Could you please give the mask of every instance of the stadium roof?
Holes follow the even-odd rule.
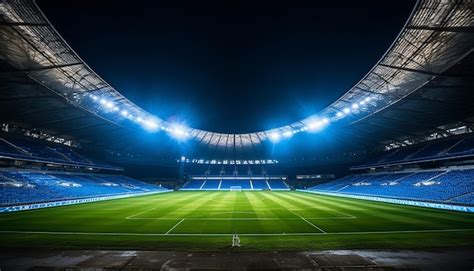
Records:
[[[301,138],[301,143],[294,150],[314,151],[305,144],[318,136],[308,132],[329,125],[333,137],[337,137],[337,141],[352,145],[386,143],[404,136],[418,136],[431,133],[441,125],[463,120],[473,115],[473,74],[474,14],[472,4],[465,2],[419,1],[401,32],[381,59],[363,78],[341,97],[317,114],[287,125],[264,131],[242,134],[225,134],[186,127],[166,121],[145,111],[122,95],[92,70],[61,37],[34,2],[35,1],[3,1],[0,5],[0,32],[2,41],[0,46],[2,93],[0,99],[2,119],[6,123],[12,123],[44,131],[51,135],[75,139],[85,143],[106,144],[136,139],[132,132],[138,128],[153,131],[162,145],[179,153],[182,147],[178,144],[165,144],[168,136],[186,138],[194,144],[192,156],[237,158],[251,155],[266,158],[275,141],[292,136]]]

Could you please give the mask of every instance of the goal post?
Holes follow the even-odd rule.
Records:
[[[242,191],[242,190],[241,186],[230,186],[230,189],[228,190],[233,191]]]

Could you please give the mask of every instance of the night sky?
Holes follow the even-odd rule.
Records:
[[[407,20],[416,1],[313,1],[286,6],[281,6],[235,2],[232,6],[225,0],[226,6],[205,5],[201,2],[194,6],[178,3],[174,7],[167,1],[75,1],[37,0],[38,4],[54,26],[81,58],[109,83],[135,103],[158,116],[171,121],[183,122],[192,127],[221,132],[241,133],[258,131],[288,124],[318,112],[345,92],[367,73],[389,47]]]

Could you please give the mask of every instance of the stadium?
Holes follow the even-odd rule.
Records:
[[[471,270],[474,266],[474,53],[474,4],[470,1],[445,1],[423,0],[399,3],[367,3],[367,10],[375,18],[356,14],[362,10],[348,4],[344,12],[313,15],[318,9],[337,10],[329,4],[313,8],[263,7],[226,9],[219,7],[151,8],[147,16],[147,2],[117,8],[117,15],[102,18],[106,11],[114,10],[113,3],[89,4],[58,1],[5,0],[0,2],[0,261],[0,270],[83,270],[232,269],[385,270]],[[318,91],[306,85],[293,86],[296,81],[312,80],[317,74],[335,85]],[[332,49],[312,55],[305,48],[327,41],[333,39]],[[360,18],[360,23],[348,19],[340,24],[347,32],[337,30],[338,25],[321,23],[335,16]],[[149,79],[165,82],[155,91],[142,90],[137,82]],[[308,38],[309,45],[296,42],[320,23],[318,38]],[[116,35],[105,31],[101,23],[121,26]],[[324,67],[313,71],[312,60]],[[364,23],[371,27],[352,33]],[[182,104],[195,108],[182,113]],[[360,59],[370,66],[354,66]],[[113,36],[119,36],[123,44],[116,44]],[[198,89],[216,87],[211,93]],[[385,41],[372,40],[385,34]],[[363,73],[348,73],[354,68]],[[307,106],[312,110],[294,109]],[[140,15],[128,16],[138,10]]]

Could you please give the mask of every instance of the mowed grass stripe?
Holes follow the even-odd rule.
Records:
[[[407,229],[421,230],[426,229],[438,229],[463,228],[472,226],[472,222],[465,219],[470,214],[463,214],[448,212],[452,215],[462,215],[464,218],[463,220],[454,220],[448,218],[451,217],[446,215],[439,217],[423,216],[424,212],[437,212],[437,210],[422,208],[413,209],[411,206],[393,205],[389,208],[385,207],[380,207],[378,202],[373,202],[361,200],[349,200],[338,197],[329,197],[312,194],[301,195],[300,193],[294,197],[303,197],[309,200],[324,202],[327,204],[338,204],[342,202],[342,204],[350,203],[354,206],[358,206],[361,210],[352,210],[353,214],[360,218],[352,223],[353,229],[363,231],[369,228],[373,228],[378,225],[385,228],[394,230]],[[346,231],[347,229],[333,223],[334,227],[342,231]]]
[[[326,202],[335,202],[343,204],[350,204],[362,207],[377,213],[382,213],[389,211],[394,213],[398,213],[402,216],[414,216],[419,217],[423,219],[435,220],[439,219],[443,220],[447,220],[455,222],[464,222],[466,221],[465,217],[470,215],[474,218],[474,214],[468,214],[460,212],[453,212],[442,210],[419,207],[401,205],[386,203],[380,204],[380,202],[369,201],[365,200],[351,199],[347,198],[312,194],[302,192],[298,192],[296,196],[300,196],[304,194],[303,196],[307,198],[311,198],[315,195],[320,199]],[[357,210],[354,212],[358,212]]]
[[[373,210],[371,202],[353,202],[353,205],[358,206],[366,211],[355,211],[357,217],[363,218],[356,221],[352,221],[346,226],[350,226],[355,231],[363,231],[369,228],[375,230],[377,230],[385,228],[394,230],[411,229],[415,230],[430,229],[443,229],[450,228],[452,225],[443,221],[438,221],[438,223],[426,223],[425,219],[421,217],[413,215],[414,216],[407,216],[404,212],[398,211],[405,207],[398,206],[401,208],[389,212],[385,211],[381,212]],[[333,222],[324,222],[327,223],[331,223],[333,228],[338,228],[338,231],[347,231],[347,227],[343,227],[342,225],[337,225]],[[303,196],[310,200],[313,195]],[[339,201],[335,201],[337,205]]]
[[[440,238],[439,244],[450,244],[454,242],[473,243],[474,216],[470,214],[435,210],[398,205],[297,192],[285,192],[268,191],[256,192],[198,191],[194,192],[176,192],[101,202],[0,215],[0,230],[3,244],[27,244],[29,240],[37,240],[47,246],[58,232],[55,245],[60,248],[62,237],[68,244],[77,243],[71,235],[81,235],[83,247],[92,247],[107,240],[106,245],[114,240],[124,246],[133,239],[127,235],[139,237],[156,236],[157,240],[167,239],[163,246],[177,244],[195,246],[205,249],[206,242],[195,242],[182,236],[215,236],[206,243],[210,246],[220,236],[227,236],[236,233],[246,236],[245,245],[253,244],[258,246],[260,239],[252,239],[261,236],[274,237],[284,247],[285,240],[291,236],[308,236],[308,239],[300,239],[300,244],[308,244],[317,240],[317,245],[337,244],[338,248],[350,243],[363,245],[368,239],[381,243],[398,242],[401,246],[423,242],[422,236],[430,236],[429,244],[437,244],[435,238]],[[337,216],[352,215],[358,218],[344,220],[330,219],[316,220],[316,217],[327,217],[328,213]],[[324,235],[304,220],[305,219],[329,233]],[[125,217],[152,209],[136,216],[146,219],[125,219]],[[386,240],[365,236],[382,234]],[[115,234],[122,237],[113,238],[105,236]],[[341,240],[336,236],[351,236]],[[41,235],[32,237],[25,233]],[[69,232],[72,237],[65,237]],[[164,218],[171,220],[159,220]]]
[[[166,234],[175,233],[186,233],[196,231],[194,230],[202,231],[209,226],[209,221],[193,220],[193,218],[206,218],[206,214],[208,214],[210,209],[211,211],[217,207],[213,204],[216,200],[220,200],[224,195],[218,193],[212,192],[204,192],[199,199],[184,206],[184,212],[179,212],[179,215],[182,219],[171,229]],[[191,227],[193,230],[189,231]]]
[[[253,211],[255,213],[254,217],[258,219],[260,213],[257,211],[263,207],[259,204],[260,200],[256,197],[254,193],[248,192],[244,192],[243,194],[248,203],[249,207],[249,211]],[[255,228],[256,232],[265,232],[264,224],[263,226],[261,222],[260,223],[261,220],[256,220],[251,226]]]
[[[308,225],[311,227],[311,231],[315,231],[323,233],[327,232],[326,231],[313,223],[310,222],[306,220],[302,217],[293,211],[290,210],[298,208],[298,206],[296,206],[281,199],[281,194],[285,192],[278,192],[274,193],[268,192],[262,194],[265,198],[269,199],[274,204],[281,207],[282,209],[282,213],[291,214],[291,216],[300,218],[304,225]],[[283,219],[282,221],[285,223],[289,224],[290,221],[293,222],[292,220],[287,220]],[[298,232],[305,232],[308,230],[303,227],[301,227],[301,231]]]

